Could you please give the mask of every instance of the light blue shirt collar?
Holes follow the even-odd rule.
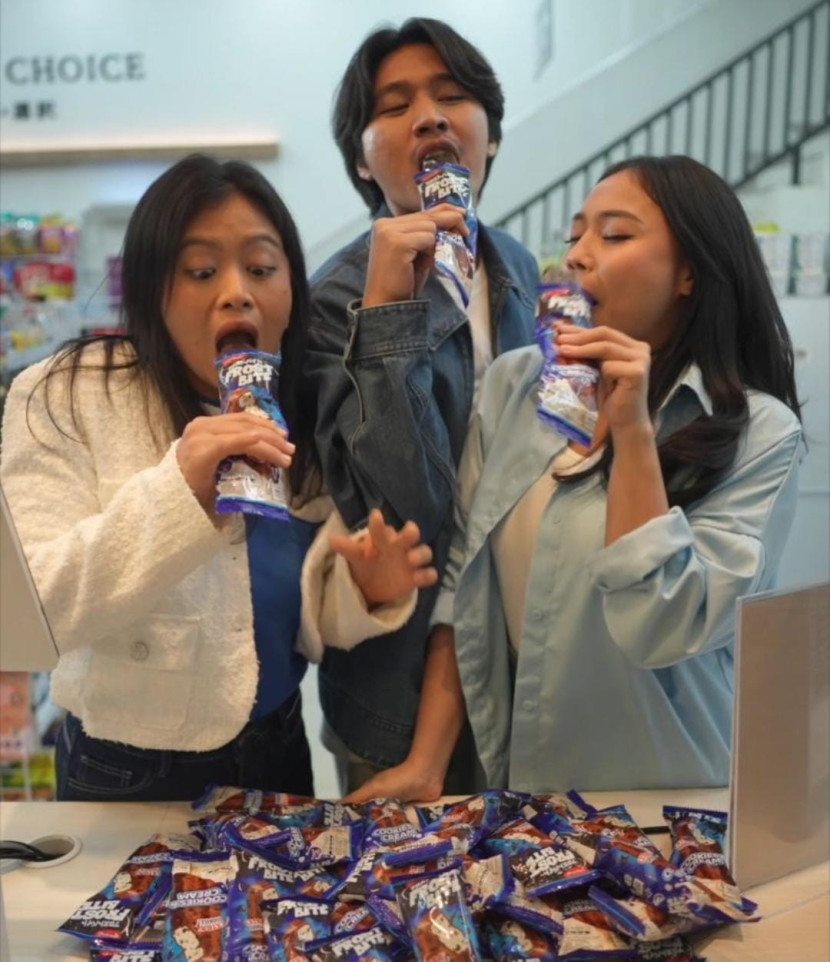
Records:
[[[662,412],[665,407],[673,401],[683,388],[687,388],[693,392],[706,414],[710,417],[714,411],[711,399],[704,385],[701,369],[692,361],[677,380],[658,410]]]

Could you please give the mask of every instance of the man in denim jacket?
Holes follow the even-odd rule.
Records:
[[[380,29],[364,40],[345,72],[335,106],[332,126],[350,178],[375,215],[373,228],[334,255],[312,278],[312,315],[308,375],[318,400],[316,437],[326,484],[348,526],[358,527],[376,505],[391,525],[416,520],[441,572],[446,562],[451,532],[455,476],[480,376],[494,355],[532,342],[537,265],[528,251],[505,233],[479,225],[477,267],[469,306],[465,309],[451,285],[431,270],[437,229],[464,231],[461,212],[445,203],[423,212],[414,175],[428,164],[450,161],[470,168],[474,199],[478,198],[501,139],[504,97],[491,67],[476,49],[440,20],[411,19],[398,30]],[[429,620],[438,589],[421,590],[415,615],[401,631],[368,641],[351,653],[328,652],[320,669],[320,695],[325,718],[324,742],[336,754],[342,788],[352,791],[378,770],[399,764],[407,755],[412,741],[423,676]],[[467,757],[461,740],[455,782],[450,775],[446,790],[462,791],[469,780],[460,761]]]

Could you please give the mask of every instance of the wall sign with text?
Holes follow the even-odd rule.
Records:
[[[173,60],[164,49],[152,51],[135,46],[97,49],[16,49],[4,47],[0,69],[0,156],[7,166],[155,157],[176,157],[197,148],[252,159],[272,159],[277,153],[277,139],[268,118],[256,119],[246,107],[234,109],[232,116],[221,106],[228,92],[214,96],[215,73],[206,78],[204,60],[189,65],[183,48]],[[250,97],[235,102],[246,106]]]
[[[2,64],[2,102],[0,116],[22,124],[34,121],[52,122],[58,119],[61,94],[65,87],[83,83],[117,84],[127,82],[138,82],[145,79],[144,54],[135,52],[78,55],[72,54],[53,56],[17,56],[9,58]]]

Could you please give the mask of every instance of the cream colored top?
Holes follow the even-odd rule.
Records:
[[[549,470],[542,474],[495,530],[493,536],[493,553],[511,647],[518,649],[521,639],[530,567],[534,552],[537,532],[543,515],[559,484],[553,475],[581,467],[586,458],[566,446],[550,463]]]

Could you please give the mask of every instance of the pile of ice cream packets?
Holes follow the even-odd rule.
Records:
[[[663,813],[673,840],[671,854],[666,858],[620,804],[597,810],[575,792],[534,795],[491,790],[455,803],[417,806],[381,799],[355,806],[290,795],[222,787],[210,789],[195,805],[189,835],[154,835],[134,852],[105,887],[83,903],[59,929],[89,941],[91,959],[112,962],[390,962],[454,962],[637,959],[665,962],[692,962],[697,958],[684,936],[714,926],[755,920],[756,905],[741,895],[727,867],[724,851],[725,814],[666,806]]]

